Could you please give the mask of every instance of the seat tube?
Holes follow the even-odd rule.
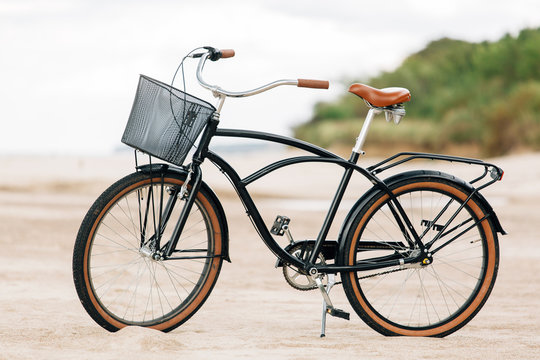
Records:
[[[331,205],[319,234],[315,243],[313,251],[310,256],[308,266],[314,265],[317,258],[331,226],[350,180],[353,172],[353,168],[347,168],[344,173]],[[382,111],[371,107],[367,115],[362,128],[352,152],[349,162],[355,164],[360,156],[366,153],[362,149],[362,148],[366,138],[368,130],[375,115]]]
[[[350,180],[353,172],[353,168],[349,167],[345,171],[330,207],[325,219],[325,220],[314,245],[314,247],[309,259],[307,266],[311,266],[314,265],[322,248],[323,241],[325,241],[329,231],[342,200],[344,194],[346,190]],[[351,156],[351,161],[354,157],[356,156]]]

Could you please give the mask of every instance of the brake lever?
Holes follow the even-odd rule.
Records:
[[[206,54],[207,53],[197,53],[189,55],[190,58],[199,58]]]

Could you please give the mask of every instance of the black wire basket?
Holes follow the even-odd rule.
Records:
[[[181,166],[196,140],[215,111],[214,107],[210,104],[164,83],[141,74],[132,110],[122,138],[122,142],[145,153],[176,165]]]

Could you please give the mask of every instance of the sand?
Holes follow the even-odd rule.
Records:
[[[116,333],[108,333],[92,321],[79,302],[72,282],[71,261],[73,245],[81,220],[96,197],[113,181],[133,170],[132,154],[122,154],[112,157],[46,157],[2,156],[0,162],[0,359],[323,359],[392,359],[397,358],[436,359],[540,359],[540,252],[538,234],[540,230],[540,154],[522,154],[491,160],[505,169],[505,178],[485,191],[509,235],[500,238],[501,256],[499,276],[491,296],[482,310],[466,327],[443,339],[419,338],[386,338],[373,331],[358,318],[348,303],[339,285],[332,290],[334,305],[352,313],[350,322],[335,318],[328,318],[327,337],[320,339],[321,296],[316,292],[299,292],[288,286],[274,265],[275,260],[253,229],[241,205],[222,176],[212,168],[205,169],[205,177],[220,196],[228,218],[231,241],[231,263],[225,263],[215,289],[202,309],[184,325],[167,334],[143,328],[126,328]],[[331,167],[310,165],[277,173],[253,187],[265,218],[270,222],[278,213],[292,218],[291,229],[296,239],[315,236],[340,172]],[[243,171],[258,168],[275,155],[253,153],[230,156]],[[346,208],[369,186],[368,182],[355,180],[344,202]],[[455,171],[469,180],[473,175],[470,167],[457,167]],[[418,162],[405,168],[433,167],[432,163]],[[337,218],[338,224],[347,213],[344,208]],[[334,237],[337,232],[338,225],[331,230]],[[365,163],[370,164],[375,161],[368,158]]]

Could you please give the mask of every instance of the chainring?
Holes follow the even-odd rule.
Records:
[[[301,291],[305,291],[312,290],[317,288],[315,281],[303,270],[289,264],[284,264],[282,268],[285,279],[290,286]],[[313,249],[313,245],[307,245],[304,243],[299,243],[288,250],[289,254],[303,260],[308,257]],[[316,262],[317,265],[325,265],[326,261],[321,251]],[[325,275],[322,280],[324,285],[326,285],[327,280]]]

